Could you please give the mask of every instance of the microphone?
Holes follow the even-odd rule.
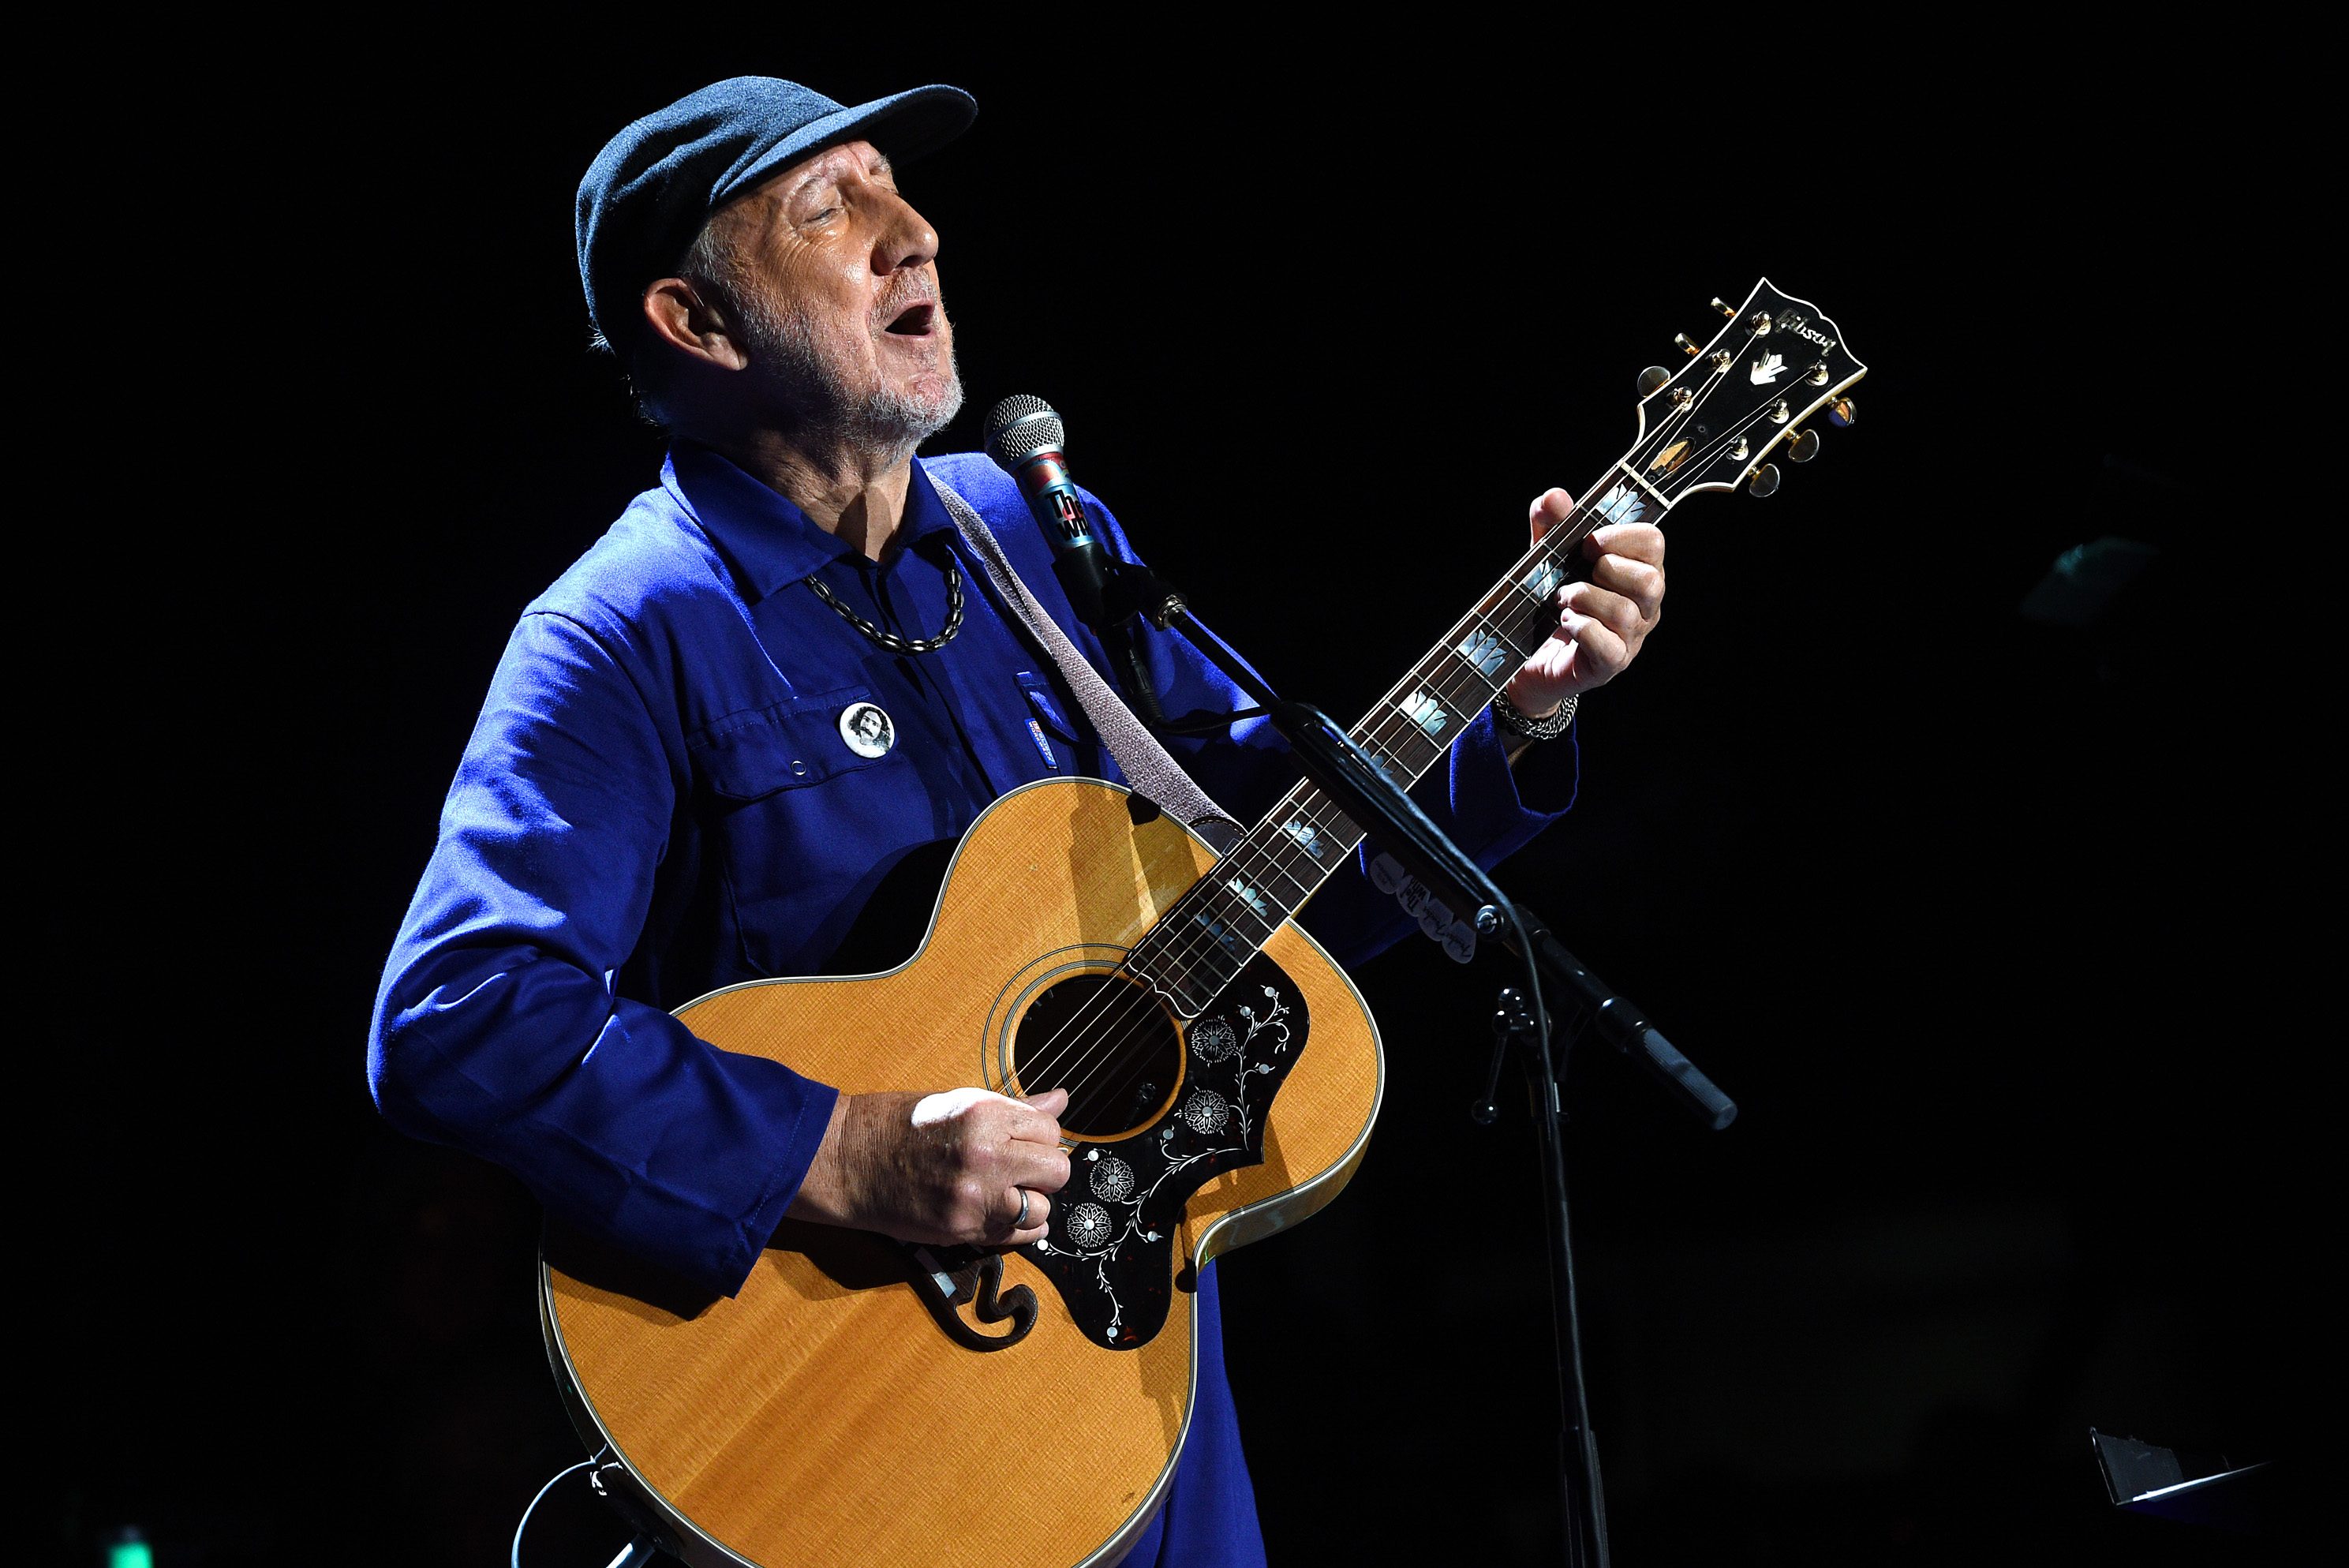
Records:
[[[1054,573],[1078,618],[1094,631],[1123,676],[1129,701],[1146,725],[1163,726],[1167,722],[1131,624],[1138,613],[1164,630],[1185,608],[1182,597],[1143,568],[1117,559],[1102,546],[1069,471],[1064,452],[1065,432],[1060,415],[1040,399],[1021,395],[1004,399],[989,412],[985,428],[989,456],[1014,479],[1051,547]]]
[[[1054,571],[1079,618],[1108,640],[1113,623],[1125,618],[1110,615],[1110,584],[1115,566],[1098,540],[1068,468],[1063,451],[1065,430],[1060,415],[1040,399],[1021,394],[1002,400],[990,412],[984,427],[988,455],[1015,480],[1052,549]]]

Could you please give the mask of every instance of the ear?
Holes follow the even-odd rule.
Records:
[[[647,286],[640,301],[644,316],[655,337],[695,359],[716,368],[738,371],[748,368],[750,360],[731,337],[722,312],[704,301],[693,286],[681,277],[658,278]]]

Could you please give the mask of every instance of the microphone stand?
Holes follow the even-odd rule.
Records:
[[[1572,1253],[1563,1131],[1566,1116],[1562,1088],[1569,1048],[1583,1024],[1593,1024],[1600,1041],[1642,1066],[1675,1099],[1714,1131],[1729,1126],[1737,1107],[1630,1003],[1601,981],[1435,825],[1381,765],[1317,707],[1279,698],[1222,639],[1192,618],[1183,597],[1143,566],[1120,561],[1102,601],[1123,634],[1137,615],[1162,629],[1178,629],[1250,698],[1287,740],[1307,776],[1333,797],[1351,820],[1454,910],[1470,910],[1478,934],[1497,940],[1524,961],[1524,989],[1503,988],[1493,1020],[1495,1044],[1483,1097],[1470,1114],[1482,1126],[1498,1114],[1493,1102],[1507,1050],[1516,1044],[1526,1077],[1544,1183],[1555,1350],[1559,1377],[1559,1467],[1568,1564],[1575,1568],[1610,1568],[1598,1451],[1588,1413]],[[1546,975],[1582,1005],[1583,1019],[1557,1041],[1542,994]]]

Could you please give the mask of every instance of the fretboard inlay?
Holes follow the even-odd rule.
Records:
[[[1482,675],[1489,678],[1498,673],[1508,658],[1511,649],[1489,630],[1479,628],[1474,630],[1458,644],[1456,649],[1459,656]]]
[[[1442,735],[1450,717],[1435,700],[1423,691],[1415,691],[1396,704],[1401,712],[1431,737]]]

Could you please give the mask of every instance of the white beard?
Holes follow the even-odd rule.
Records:
[[[849,355],[826,353],[822,346],[828,327],[809,318],[777,317],[763,299],[739,289],[735,301],[737,327],[765,389],[794,429],[831,432],[860,458],[886,468],[909,459],[919,444],[947,426],[959,410],[964,396],[957,363],[949,348],[945,383],[938,392],[926,396],[887,387],[851,387],[843,368]]]

